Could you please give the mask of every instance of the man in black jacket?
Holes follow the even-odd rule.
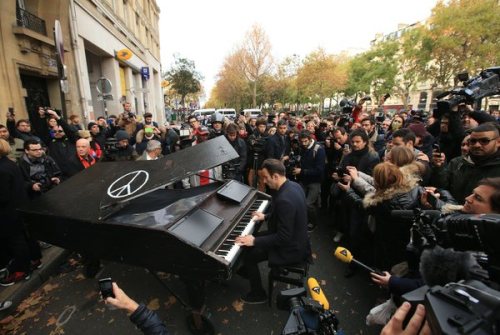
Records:
[[[250,292],[241,298],[243,302],[251,304],[265,303],[267,298],[262,283],[258,263],[268,260],[270,266],[280,266],[298,264],[304,264],[311,260],[311,249],[309,237],[307,233],[307,210],[304,190],[296,183],[286,179],[284,165],[276,159],[266,159],[262,165],[262,175],[267,186],[273,191],[272,209],[270,213],[254,212],[254,218],[259,221],[269,218],[269,230],[255,236],[249,235],[237,237],[235,243],[247,247],[244,254],[244,269],[249,280],[251,288]]]
[[[300,147],[300,166],[296,166],[292,171],[293,175],[298,177],[300,185],[302,186],[306,195],[306,200],[309,222],[308,227],[310,231],[314,229],[317,224],[317,205],[321,190],[321,182],[324,174],[325,164],[325,149],[313,139],[311,133],[304,129],[299,135]]]
[[[41,143],[35,140],[28,140],[24,142],[24,147],[25,153],[19,163],[20,168],[24,179],[27,192],[32,197],[42,194],[61,182],[60,178],[61,172],[57,164],[50,156],[46,156],[42,148]]]
[[[280,160],[283,162],[288,160],[288,156],[290,152],[290,143],[288,138],[286,134],[288,127],[286,120],[280,120],[277,126],[277,130],[275,134],[268,138],[266,145],[266,158],[271,158]]]

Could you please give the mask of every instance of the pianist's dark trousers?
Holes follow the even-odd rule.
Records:
[[[261,276],[258,264],[263,261],[268,260],[268,252],[260,248],[252,247],[247,247],[243,255],[244,267],[246,276],[250,283],[251,292],[257,294],[265,294],[265,291],[263,287],[262,282]]]

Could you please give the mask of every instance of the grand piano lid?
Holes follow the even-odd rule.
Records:
[[[42,196],[21,208],[22,212],[36,213],[93,222],[100,221],[124,207],[130,200],[164,187],[195,174],[202,170],[209,169],[222,164],[238,157],[237,153],[224,136],[220,136],[194,146],[175,152],[155,161],[131,161],[99,163],[79,173],[51,190]]]

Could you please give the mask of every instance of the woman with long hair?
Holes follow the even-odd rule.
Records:
[[[374,190],[369,192],[363,199],[350,187],[350,182],[344,185],[339,183],[340,188],[346,191],[348,201],[352,202],[356,205],[364,208],[371,217],[374,224],[374,249],[375,265],[379,268],[385,270],[389,270],[392,266],[405,260],[405,254],[406,246],[409,240],[410,224],[401,220],[402,219],[392,217],[391,210],[409,210],[420,207],[420,202],[421,194],[426,191],[418,184],[419,179],[413,175],[405,175],[398,166],[389,162],[385,162],[377,165],[373,171],[373,184]]]

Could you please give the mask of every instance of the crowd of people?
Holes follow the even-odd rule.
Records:
[[[278,178],[283,185],[285,180],[299,184],[304,196],[297,195],[307,213],[303,219],[310,233],[317,227],[321,213],[327,215],[336,242],[348,246],[356,256],[386,273],[373,279],[387,284],[392,268],[405,261],[405,249],[410,237],[410,226],[391,216],[391,210],[420,208],[476,214],[500,213],[500,144],[498,114],[472,110],[467,106],[458,106],[438,117],[429,117],[414,111],[391,114],[380,108],[366,111],[363,99],[356,105],[322,118],[318,113],[271,112],[260,117],[250,117],[242,114],[232,121],[217,113],[204,120],[192,115],[187,116],[184,123],[159,125],[149,112],[140,117],[133,113],[131,103],[123,103],[123,112],[116,116],[100,117],[84,126],[76,114],[66,120],[53,109],[40,107],[35,118],[15,120],[15,115],[7,113],[6,125],[0,125],[0,208],[2,217],[0,263],[3,274],[0,285],[7,286],[29,278],[32,271],[41,266],[40,244],[24,229],[16,207],[39,196],[83,170],[106,161],[152,160],[223,135],[240,156],[220,166],[184,179],[173,187],[180,188],[196,187],[219,179],[235,179],[265,191],[272,191]],[[265,294],[254,268],[249,268],[253,278],[251,295],[247,300],[262,301]],[[250,246],[268,243],[266,238],[240,239],[239,244]],[[357,268],[348,266],[345,275],[352,276]],[[304,251],[311,246],[304,245]]]

